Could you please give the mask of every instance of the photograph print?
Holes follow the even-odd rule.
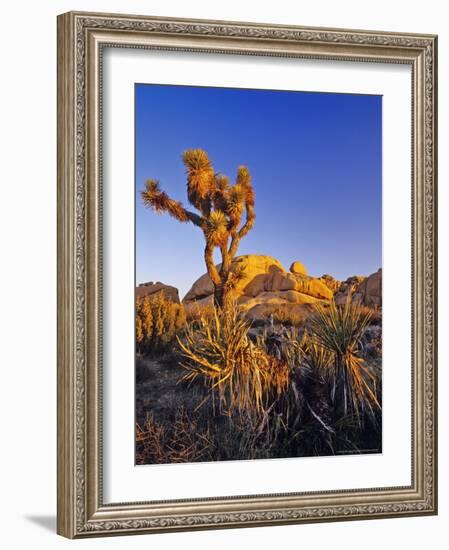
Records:
[[[135,364],[135,461],[138,465],[371,454],[382,453],[382,96],[372,95],[144,84],[135,84]]]

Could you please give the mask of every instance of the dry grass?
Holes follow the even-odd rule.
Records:
[[[203,305],[193,302],[195,303],[190,304],[186,312],[187,314],[187,321],[190,322],[195,321],[199,321],[202,319],[212,319],[214,315],[214,307],[212,304],[208,305]]]
[[[235,304],[224,310],[214,310],[213,318],[201,318],[197,321],[188,324],[184,339],[178,339],[184,361],[182,365],[188,371],[183,380],[190,382],[200,377],[210,389],[212,394],[218,394],[221,410],[236,409],[241,412],[260,414],[267,409],[270,397],[282,394],[289,382],[289,368],[287,363],[269,355],[263,349],[252,342],[248,333],[251,324],[240,316],[238,308]]]
[[[285,304],[281,305],[271,304],[259,304],[248,312],[248,317],[253,319],[253,326],[264,325],[268,322],[281,325],[287,327],[293,327],[298,328],[302,327],[313,309],[313,304],[304,304],[300,305],[296,304]]]
[[[281,306],[274,306],[270,314],[273,318],[273,322],[286,326],[301,327],[308,315],[308,312],[305,310],[300,312],[296,311],[291,307]]]
[[[143,426],[136,425],[136,464],[147,464],[184,463],[208,459],[212,445],[211,436],[208,431],[201,432],[198,428],[196,421],[189,416],[185,409],[181,408],[178,412],[170,430],[154,420],[153,415],[147,418]]]

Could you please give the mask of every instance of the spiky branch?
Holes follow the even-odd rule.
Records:
[[[180,222],[190,222],[202,229],[206,241],[204,255],[207,270],[215,289],[214,296],[215,304],[220,307],[225,306],[240,275],[236,272],[231,272],[231,265],[237,251],[240,241],[253,227],[255,219],[255,197],[249,170],[244,166],[239,166],[235,183],[231,185],[228,177],[215,172],[206,152],[200,149],[191,149],[184,152],[182,157],[186,168],[188,201],[199,213],[188,211],[182,203],[171,198],[161,189],[157,180],[148,179],[145,184],[145,189],[141,192],[144,205],[159,213],[165,212]],[[214,248],[219,248],[222,259],[220,270],[215,265],[213,259]]]

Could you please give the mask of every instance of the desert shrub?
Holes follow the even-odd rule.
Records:
[[[376,366],[363,363],[363,376],[375,396],[377,403],[370,399],[368,405],[355,410],[351,407],[345,412],[342,406],[343,400],[340,390],[335,392],[336,358],[335,352],[321,343],[309,329],[295,329],[275,326],[264,330],[260,336],[260,345],[265,345],[268,352],[281,356],[288,362],[291,370],[290,382],[284,393],[277,399],[268,417],[265,429],[268,439],[278,441],[276,448],[282,454],[287,448],[292,456],[305,456],[344,452],[356,452],[373,447],[381,448],[380,430],[381,422],[380,396],[381,392],[381,378]],[[273,427],[280,421],[284,431],[281,439],[272,437]],[[373,339],[378,332],[379,327],[369,325],[366,330],[363,337],[374,332]],[[366,412],[372,421],[367,425],[363,422]],[[357,353],[362,353],[362,339],[356,347]],[[360,316],[369,313],[366,308],[360,307]],[[333,308],[328,306],[320,310],[326,313]],[[332,330],[338,331],[338,326],[333,326]]]
[[[287,456],[301,456],[313,454],[327,454],[334,452],[335,435],[332,412],[323,372],[331,365],[333,354],[313,341],[306,331],[292,327],[288,328],[274,326],[270,330],[265,329],[260,338],[259,343],[265,346],[268,352],[280,356],[288,363],[291,373],[290,382],[284,393],[274,403],[269,415],[266,415],[264,428],[268,439],[278,441],[277,447]],[[280,426],[283,438],[278,438]]]
[[[286,431],[285,420],[282,415],[271,410],[256,418],[252,415],[241,414],[236,410],[230,411],[228,416],[208,416],[180,407],[176,413],[172,422],[157,420],[150,414],[142,425],[136,425],[136,464],[159,464],[227,460],[243,460],[297,455],[296,441],[290,442],[291,431]]]
[[[349,406],[344,410],[344,393],[348,388],[341,390],[340,382],[336,391],[336,354],[334,348],[324,345],[314,334],[310,328],[304,329],[273,325],[264,328],[257,336],[257,343],[268,353],[287,362],[290,369],[290,381],[284,392],[278,397],[265,417],[265,424],[260,429],[270,441],[278,440],[277,449],[282,453],[281,448],[289,448],[291,453],[296,456],[342,452],[356,452],[362,448],[367,448],[363,439],[368,431],[363,426],[364,413],[368,413],[373,421],[368,429],[374,439],[378,443],[378,430],[381,420],[379,403],[374,401],[380,393],[380,385],[376,378],[376,370],[365,364],[356,363],[358,356],[352,358],[350,366],[363,370],[363,379],[368,386],[362,396],[369,400],[367,405],[363,402],[358,409]],[[349,330],[348,315],[342,317],[340,325],[333,323],[331,330],[337,333],[345,326]],[[357,346],[353,341],[350,347],[354,354],[361,352],[361,339],[356,338]],[[320,309],[322,315],[332,315],[333,305]],[[279,424],[283,431],[283,440],[273,433],[274,427],[279,431]],[[366,308],[360,308],[359,313],[361,317],[369,313]],[[312,317],[311,325],[313,329],[317,318]],[[373,391],[375,397],[371,400],[369,390]],[[369,326],[368,331],[378,328]],[[348,383],[353,384],[351,378]]]
[[[146,296],[142,298],[137,298],[136,303],[136,335],[137,351],[140,353],[151,353],[160,352],[165,350],[176,341],[176,335],[180,333],[184,328],[186,324],[186,315],[184,306],[166,299],[162,293],[158,293],[154,296]]]
[[[270,398],[283,392],[289,381],[289,368],[285,362],[267,354],[265,350],[252,342],[249,335],[250,323],[242,317],[235,303],[224,309],[214,309],[212,318],[202,318],[187,325],[184,339],[178,339],[184,361],[181,365],[188,371],[183,380],[189,382],[199,378],[208,386],[214,399],[217,393],[221,410],[229,411],[233,409],[250,414],[261,414],[269,405]]]
[[[272,324],[264,327],[255,337],[255,341],[258,347],[264,350],[267,354],[287,363],[290,369],[297,367],[301,360],[302,351],[299,342],[301,338],[299,329],[292,327],[287,327],[283,325],[276,325]]]
[[[192,462],[209,459],[212,446],[211,436],[208,430],[201,431],[196,420],[190,416],[184,408],[180,408],[177,412],[175,419],[169,429],[163,424],[155,421],[152,415],[148,416],[143,426],[136,424],[136,464],[156,464]]]
[[[243,460],[265,458],[276,458],[289,455],[288,437],[285,437],[285,426],[283,416],[271,410],[265,412],[256,419],[252,415],[233,413],[229,421],[211,425],[214,445],[214,460]]]
[[[352,416],[361,424],[366,414],[375,421],[377,411],[381,408],[377,394],[377,382],[374,370],[367,365],[361,354],[361,342],[371,318],[371,312],[348,300],[344,306],[336,306],[333,301],[327,309],[318,306],[316,313],[310,320],[309,325],[310,335],[315,344],[325,349],[334,356],[325,370],[325,376],[331,388],[331,400],[333,404],[339,411],[341,416]]]
[[[191,303],[193,304],[189,304],[189,308],[186,312],[187,316],[187,321],[191,322],[194,321],[199,321],[202,319],[212,319],[214,315],[214,307],[212,304],[208,305],[204,305],[196,303]]]

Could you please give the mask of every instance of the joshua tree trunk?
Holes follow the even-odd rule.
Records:
[[[224,304],[224,294],[225,294],[223,285],[216,285],[218,286],[214,286],[214,303],[215,307],[219,308],[223,308]]]
[[[213,260],[213,246],[206,242],[205,253],[205,261],[209,277],[210,277],[214,286],[214,306],[221,309],[230,305],[231,299],[231,290],[228,285],[231,258],[226,248],[221,250],[222,256],[222,264],[219,272]]]
[[[214,303],[215,307],[222,309],[226,309],[231,305],[232,301],[232,293],[230,290],[226,290],[225,285],[219,284],[221,285],[214,286]]]

